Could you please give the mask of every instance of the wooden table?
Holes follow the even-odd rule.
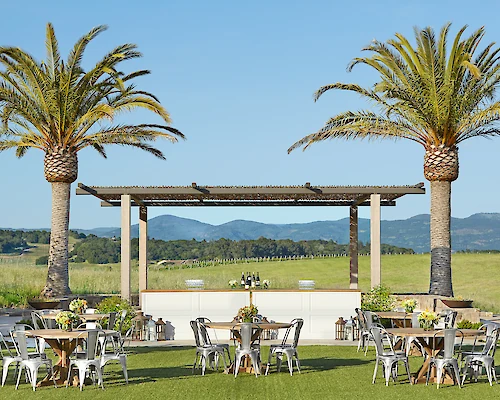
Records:
[[[253,342],[258,339],[260,335],[262,330],[272,330],[289,328],[291,325],[291,323],[267,322],[252,323],[252,327],[257,330],[253,334],[251,340]],[[235,336],[236,340],[240,341],[240,337],[238,332],[241,326],[241,323],[233,322],[211,322],[207,323],[204,323],[205,326],[212,329],[220,329],[233,331]],[[245,358],[245,361],[240,368],[240,372],[245,372],[252,373],[254,372],[250,365],[249,360]],[[232,373],[234,366],[232,364],[227,372]]]
[[[104,318],[109,318],[109,313],[99,314],[83,313],[85,314],[77,314],[80,319],[86,322],[91,322],[98,321]],[[55,320],[57,313],[48,313],[41,315],[43,317],[41,318]]]
[[[421,345],[427,355],[426,359],[414,378],[414,383],[425,383],[428,369],[429,371],[430,358],[434,356],[444,348],[444,340],[440,340],[434,345],[435,349],[433,352],[431,340],[427,341],[424,339],[433,337],[444,338],[444,330],[433,330],[427,331],[422,328],[393,328],[391,329],[387,329],[387,332],[396,336],[403,337],[415,337]],[[463,337],[472,337],[484,334],[484,331],[472,329],[459,329],[463,333]],[[435,368],[433,367],[431,371],[431,379],[435,380]],[[453,383],[452,379],[448,377],[445,378],[445,383]]]
[[[54,366],[54,375],[59,376],[56,380],[57,384],[62,386],[66,384],[70,362],[69,357],[77,345],[77,337],[86,331],[79,330],[67,331],[59,329],[45,329],[41,330],[25,330],[27,336],[37,337],[45,339],[45,342],[49,344],[59,358],[57,362]],[[43,380],[38,383],[38,386],[51,385],[53,384],[50,376],[46,376]],[[112,335],[116,333],[116,331],[110,330],[104,330],[104,335]],[[78,385],[78,378],[76,374],[73,383],[74,387]],[[81,338],[85,337],[83,334]]]
[[[380,318],[390,319],[392,320],[394,325],[399,328],[407,328],[411,327],[412,319],[412,314],[409,314],[405,312],[388,311],[390,312],[372,312],[375,313]]]

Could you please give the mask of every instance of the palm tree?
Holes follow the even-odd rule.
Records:
[[[107,54],[88,71],[83,70],[81,63],[87,45],[108,27],[98,26],[78,40],[69,54],[67,61],[61,59],[53,26],[49,23],[46,28],[46,42],[47,60],[39,62],[22,49],[11,47],[0,47],[0,64],[4,67],[0,72],[0,111],[2,126],[0,134],[0,152],[15,147],[17,157],[23,157],[31,147],[44,151],[44,169],[45,177],[52,187],[52,217],[49,259],[46,285],[41,294],[47,296],[60,296],[70,293],[68,274],[68,235],[70,196],[70,184],[76,180],[78,172],[77,152],[89,146],[106,158],[105,145],[114,144],[136,147],[151,153],[158,158],[164,159],[162,152],[148,144],[158,138],[165,138],[173,142],[184,137],[181,132],[169,126],[171,117],[154,95],[136,89],[130,80],[150,73],[145,69],[126,74],[117,69],[121,62],[142,56],[133,44],[120,45]],[[116,124],[115,119],[118,115],[138,108],[144,108],[158,115],[162,120],[162,124]]]
[[[328,90],[339,89],[358,93],[378,106],[379,112],[367,111],[343,112],[328,120],[322,129],[299,140],[289,148],[288,152],[302,146],[306,148],[313,143],[328,139],[370,139],[383,138],[411,140],[424,146],[424,177],[430,181],[431,199],[431,255],[430,294],[452,296],[450,220],[451,182],[458,178],[458,144],[467,139],[479,136],[496,136],[500,132],[496,124],[500,117],[500,103],[493,99],[500,80],[499,51],[492,42],[480,51],[478,47],[484,35],[484,28],[480,28],[467,38],[461,38],[467,26],[459,30],[448,52],[447,40],[450,24],[445,24],[437,38],[432,28],[415,29],[416,48],[401,33],[384,43],[375,40],[363,50],[372,52],[371,56],[356,58],[349,64],[348,71],[358,64],[365,64],[375,69],[380,75],[380,80],[371,88],[364,88],[354,84],[335,83],[321,87],[315,94],[315,101]]]

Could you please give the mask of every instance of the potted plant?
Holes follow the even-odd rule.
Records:
[[[418,320],[421,328],[424,328],[424,330],[433,330],[435,325],[437,324],[439,320],[439,316],[434,312],[426,310],[424,311],[418,315]]]
[[[255,305],[251,304],[251,305],[240,308],[238,312],[238,316],[242,323],[243,322],[253,322],[253,317],[257,316],[258,312],[258,309]]]
[[[442,298],[441,300],[447,307],[454,308],[471,308],[473,300],[471,299],[463,299],[465,298],[458,296],[460,297],[446,298]]]
[[[77,315],[71,311],[60,311],[56,316],[55,320],[58,325],[64,330],[71,331],[74,323],[76,323],[79,319]]]
[[[77,298],[72,300],[69,305],[69,309],[75,313],[78,314],[83,314],[88,305],[87,301],[84,299]]]
[[[417,303],[416,299],[407,299],[402,302],[402,307],[404,307],[406,313],[410,314],[413,313],[413,312],[417,305]]]

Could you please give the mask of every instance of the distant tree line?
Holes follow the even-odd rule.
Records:
[[[261,257],[283,257],[304,255],[305,256],[329,254],[336,254],[345,255],[349,253],[349,245],[339,244],[331,240],[312,240],[295,242],[289,239],[279,240],[267,239],[262,237],[256,240],[247,240],[235,241],[227,239],[221,239],[214,241],[181,240],[167,241],[152,239],[148,240],[148,259],[153,261],[164,260],[180,260],[195,259],[199,260],[248,258]],[[120,262],[120,240],[100,237],[90,235],[76,243],[70,255],[72,262],[85,262],[103,264]],[[390,245],[382,244],[381,249],[382,254],[396,253],[413,254],[414,250]],[[131,254],[133,259],[138,259],[138,239],[132,239]],[[359,242],[359,254],[368,254],[370,250],[370,245]]]
[[[27,231],[19,230],[0,230],[0,253],[20,253],[31,247],[30,244],[49,244],[50,238],[50,231],[38,230],[31,230]],[[71,230],[70,236],[77,238],[84,238],[87,236]]]

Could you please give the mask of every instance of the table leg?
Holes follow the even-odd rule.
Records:
[[[60,339],[61,340],[53,339],[46,339],[46,343],[48,343],[54,351],[58,357],[57,363],[53,365],[54,375],[58,386],[65,386],[67,380],[69,368],[69,356],[73,351],[76,346],[77,342],[76,340]],[[38,381],[38,386],[53,385],[52,377],[48,375],[39,382]],[[76,375],[72,381],[73,386],[78,386],[78,376]]]
[[[417,339],[421,344],[426,354],[425,360],[423,364],[419,370],[414,380],[414,383],[425,383],[426,381],[427,373],[429,369],[430,361],[431,357],[437,355],[444,347],[444,340],[441,338],[436,338],[437,342],[435,345],[435,349],[433,353],[432,346],[432,342],[433,338],[429,338],[429,343],[427,343],[423,337],[417,337]],[[453,384],[454,382],[453,378],[451,377],[444,370],[443,377],[443,382],[447,384]],[[431,369],[429,381],[436,383],[436,370],[435,366],[432,366]]]

